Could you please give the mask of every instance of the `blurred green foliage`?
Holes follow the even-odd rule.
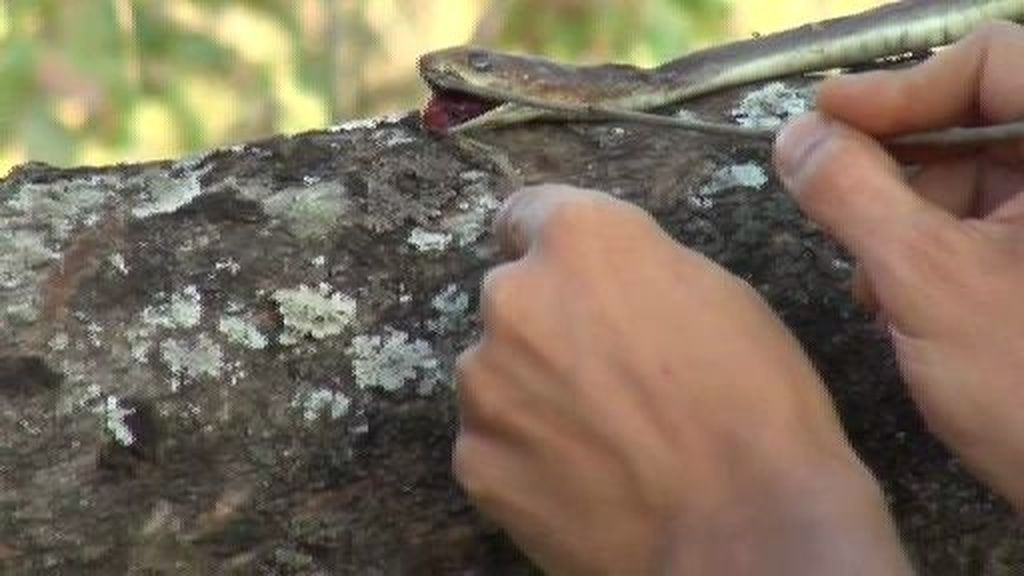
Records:
[[[500,39],[501,44],[572,60],[583,58],[593,61],[616,60],[644,61],[649,65],[676,57],[697,43],[720,37],[724,30],[730,7],[724,0],[695,0],[597,1],[590,0],[570,1],[520,0],[510,3]]]
[[[386,3],[399,14],[419,12],[429,18],[443,17],[453,4],[432,0],[434,9],[423,11],[424,0],[45,0],[0,0],[0,175],[4,174],[3,156],[67,165],[82,161],[82,150],[89,145],[129,156],[144,130],[168,130],[177,155],[284,130],[280,71],[269,62],[247,57],[238,47],[246,42],[220,33],[225,14],[241,9],[274,23],[287,39],[288,72],[295,86],[322,105],[326,122],[374,112],[375,92],[363,80],[382,61],[414,60],[415,54],[383,54],[381,33],[369,15]],[[726,0],[480,0],[482,17],[477,42],[546,54],[565,59],[626,60],[646,64],[669,58],[723,32],[728,13]],[[232,95],[233,117],[226,135],[209,129],[212,120],[202,98],[189,92],[197,81],[218,86]],[[137,113],[146,104],[160,107],[170,120],[159,127],[137,125]],[[402,83],[403,104],[416,97],[414,76]]]

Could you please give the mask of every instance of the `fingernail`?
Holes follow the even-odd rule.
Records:
[[[777,137],[775,144],[775,154],[776,166],[780,177],[790,193],[795,194],[799,192],[796,184],[800,181],[800,177],[814,153],[834,132],[834,124],[817,113],[811,113],[800,117],[786,125]]]

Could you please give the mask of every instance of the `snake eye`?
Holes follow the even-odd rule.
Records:
[[[492,68],[492,62],[488,54],[482,52],[474,51],[467,54],[467,60],[470,67],[476,71],[481,72],[489,72]]]

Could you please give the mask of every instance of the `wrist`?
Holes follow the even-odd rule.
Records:
[[[858,461],[854,470],[830,471],[819,469],[788,475],[785,486],[755,490],[743,503],[737,502],[710,520],[677,519],[664,543],[658,576],[672,576],[696,574],[756,574],[797,576],[815,574],[868,574],[882,576],[906,576],[913,573],[900,544],[898,534],[886,508],[881,489]]]

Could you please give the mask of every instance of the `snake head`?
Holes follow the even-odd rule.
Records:
[[[441,133],[485,124],[496,125],[521,122],[549,115],[543,111],[503,101],[494,94],[511,93],[557,102],[578,102],[587,95],[581,93],[582,87],[588,85],[582,80],[580,69],[556,63],[539,57],[502,53],[475,47],[454,47],[426,54],[418,60],[419,75],[431,89],[432,94],[421,115],[423,127],[431,131]]]
[[[473,91],[476,86],[488,86],[491,80],[487,75],[493,68],[490,51],[458,47],[434,52],[421,56],[418,62],[420,76],[431,90],[431,95],[421,114],[423,127],[433,132],[444,133],[451,129],[501,106],[501,102],[483,96]]]

